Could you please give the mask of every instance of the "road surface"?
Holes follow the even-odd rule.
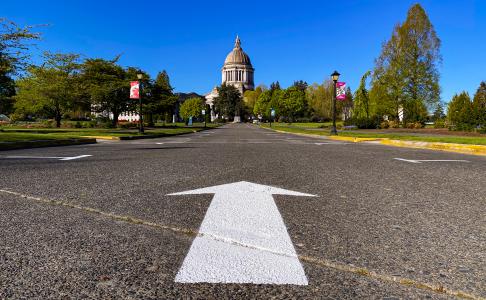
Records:
[[[231,124],[215,129],[176,137],[131,141],[111,141],[90,145],[44,148],[0,152],[0,298],[59,299],[169,299],[174,298],[223,299],[325,299],[368,298],[391,299],[414,298],[448,299],[459,295],[480,299],[486,297],[486,158],[445,152],[391,147],[369,143],[350,143],[274,132],[247,124]]]

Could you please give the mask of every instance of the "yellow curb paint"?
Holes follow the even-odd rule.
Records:
[[[293,134],[307,136],[319,137],[331,139],[336,140],[348,141],[353,142],[359,142],[378,141],[382,144],[390,146],[409,148],[426,149],[431,150],[435,150],[459,153],[464,154],[468,154],[486,156],[486,146],[482,145],[475,145],[451,143],[431,142],[412,141],[402,140],[395,140],[387,138],[363,138],[340,136],[323,136],[312,134],[296,133],[279,130],[277,130],[270,128],[260,127],[262,128],[271,130],[282,133]]]
[[[412,141],[396,140],[389,140],[385,139],[380,141],[382,144],[391,146],[411,148],[426,149],[453,152],[465,154],[481,155],[486,156],[486,146],[480,145],[472,145],[451,143],[429,142]]]
[[[373,141],[382,140],[382,138],[361,138],[357,137],[339,136],[330,136],[327,138],[334,140],[348,141],[357,143],[358,142]]]
[[[115,136],[80,136],[83,138],[91,138],[107,140],[120,140],[120,138]]]

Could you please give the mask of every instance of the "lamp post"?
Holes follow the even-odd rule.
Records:
[[[139,133],[142,134],[144,133],[143,121],[142,104],[142,83],[141,79],[143,78],[143,74],[139,73],[138,72],[137,77],[139,80],[139,90],[140,88],[139,95]]]
[[[332,111],[333,123],[331,128],[330,135],[337,135],[336,122],[336,99],[337,95],[336,89],[336,85],[340,75],[337,71],[334,71],[331,75],[331,76],[333,83],[333,98]]]

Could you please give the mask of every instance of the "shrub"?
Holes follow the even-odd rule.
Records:
[[[54,128],[56,124],[54,120],[50,119],[49,120],[45,120],[41,122],[42,127],[49,128]]]
[[[360,129],[375,129],[378,127],[379,121],[376,119],[358,118],[360,119],[354,119],[353,124],[349,124],[351,125],[355,125]]]
[[[434,128],[445,128],[446,126],[445,121],[443,119],[439,119],[435,121],[434,124]]]
[[[77,121],[74,126],[76,128],[82,128],[82,126],[81,122]]]
[[[388,121],[384,121],[380,123],[380,128],[383,129],[388,129],[389,127],[390,126]]]
[[[124,123],[119,123],[118,126],[119,128],[126,129],[134,128],[138,127],[138,123],[128,122],[122,122]]]
[[[388,121],[389,127],[392,128],[399,128],[400,124],[399,122],[393,120],[389,120],[391,121]]]
[[[414,129],[420,129],[424,127],[424,126],[425,125],[420,122],[415,122],[414,124],[413,122]]]

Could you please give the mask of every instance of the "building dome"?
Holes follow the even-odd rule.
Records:
[[[241,43],[239,37],[237,36],[233,50],[226,57],[224,65],[232,65],[236,64],[241,65],[246,65],[251,66],[251,62],[249,56],[243,51],[241,47]]]

